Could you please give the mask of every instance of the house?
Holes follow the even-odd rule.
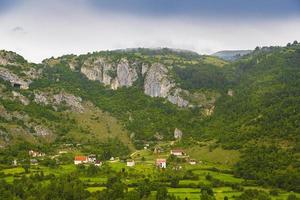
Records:
[[[95,166],[100,167],[102,164],[102,162],[98,160],[96,160],[94,164]]]
[[[166,159],[156,159],[156,166],[160,168],[166,168]]]
[[[75,165],[88,163],[88,157],[86,156],[75,156],[74,163]]]
[[[46,155],[43,153],[32,150],[29,150],[28,154],[30,155],[28,156],[35,157],[41,157]]]
[[[38,161],[35,159],[30,159],[30,164],[33,165],[38,165]]]
[[[135,165],[135,161],[131,159],[128,159],[127,162],[126,166],[127,165],[129,167],[133,167]]]
[[[91,163],[95,163],[96,161],[96,155],[94,154],[90,154],[88,157],[88,162]]]
[[[149,144],[145,144],[144,149],[147,150],[148,149],[150,145]]]
[[[177,156],[181,156],[185,155],[184,151],[180,149],[173,149],[175,150],[171,150],[170,153],[172,155]]]
[[[194,165],[198,164],[197,163],[196,160],[192,159],[190,159],[189,162],[189,164]]]

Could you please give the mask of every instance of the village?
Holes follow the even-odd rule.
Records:
[[[112,154],[104,159],[95,151],[82,151],[84,144],[77,144],[65,143],[56,151],[51,152],[33,148],[26,152],[26,156],[19,160],[16,157],[12,162],[12,167],[3,168],[0,172],[7,182],[12,183],[16,179],[23,177],[28,177],[48,179],[68,174],[79,178],[84,184],[84,189],[92,194],[107,190],[107,184],[113,177],[118,176],[126,186],[129,191],[138,190],[140,184],[148,184],[149,179],[153,183],[167,187],[167,191],[171,194],[182,199],[199,199],[201,187],[209,187],[214,190],[216,199],[223,199],[226,197],[233,199],[237,196],[242,194],[242,189],[254,188],[263,189],[258,186],[248,186],[246,180],[235,176],[227,166],[209,161],[202,155],[197,157],[187,146],[181,145],[182,132],[175,128],[173,141],[162,141],[154,143],[146,140],[141,148],[123,157]],[[284,197],[292,193],[287,191],[282,191],[280,196]],[[155,190],[148,194],[153,197],[155,196]],[[262,188],[269,192],[271,189]],[[206,147],[209,152],[209,146]]]
[[[117,163],[124,163],[128,167],[133,167],[137,165],[152,165],[157,168],[162,170],[170,167],[177,170],[182,168],[182,164],[187,164],[192,165],[201,164],[202,162],[192,158],[182,149],[173,146],[176,141],[180,141],[182,137],[182,133],[179,129],[175,129],[174,133],[174,137],[175,141],[171,141],[171,145],[164,147],[157,145],[152,147],[147,142],[142,149],[134,152],[126,158],[112,157],[107,160],[102,160],[96,157],[98,156],[92,152],[88,154],[76,153],[72,153],[67,150],[61,150],[55,155],[46,155],[46,153],[35,150],[29,150],[28,153],[29,157],[30,165],[39,165],[39,162],[47,158],[57,162],[57,158],[67,154],[73,154],[73,163],[75,166],[82,165],[93,165],[97,167],[101,167],[105,162],[112,164]],[[17,166],[18,162],[15,158],[12,163],[13,166]],[[70,147],[72,144],[65,144],[66,147]],[[76,147],[80,146],[79,143]]]
[[[159,169],[165,169],[170,166],[174,169],[178,170],[182,168],[182,164],[187,164],[192,165],[201,164],[202,162],[192,158],[183,150],[184,149],[172,147],[176,141],[180,141],[182,137],[182,133],[179,129],[175,129],[174,134],[174,139],[176,140],[171,142],[171,146],[163,147],[158,145],[151,147],[150,144],[145,144],[142,150],[138,150],[134,152],[129,156],[126,159],[112,156],[109,160],[102,160],[98,159],[96,154],[91,153],[87,155],[78,153],[74,155],[73,164],[77,166],[80,165],[93,165],[97,167],[101,167],[105,162],[111,163],[111,164],[120,162],[121,163],[125,163],[125,166],[129,167],[133,167],[139,164],[143,164],[152,165]],[[28,154],[30,158],[30,165],[38,165],[40,161],[47,157],[45,153],[33,150],[29,150]],[[70,153],[66,150],[60,150],[57,155],[51,156],[47,156],[51,158],[49,159],[56,160],[59,156]],[[12,162],[13,166],[19,165],[16,159]],[[178,163],[175,166],[174,163]],[[69,144],[65,146],[70,146]],[[172,163],[172,165],[169,164]]]

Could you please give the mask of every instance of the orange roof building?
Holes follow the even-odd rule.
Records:
[[[75,156],[74,161],[74,163],[75,165],[87,163],[88,161],[88,157],[86,156]]]

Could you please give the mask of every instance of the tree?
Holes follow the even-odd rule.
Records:
[[[212,189],[213,188],[207,187],[209,186],[204,186],[203,188],[202,186],[200,193],[201,193],[200,195],[200,199],[203,200],[215,200],[214,193]]]
[[[168,193],[167,188],[162,186],[157,189],[156,200],[163,200],[167,199]]]
[[[148,197],[151,193],[151,184],[149,180],[147,179],[146,179],[138,185],[137,190],[139,192],[140,196],[140,198]]]
[[[170,181],[170,183],[171,187],[175,187],[174,188],[178,187],[180,179],[178,178],[180,177],[174,176],[173,176]]]
[[[288,195],[287,200],[297,200],[297,198],[295,194],[289,194],[289,197]]]
[[[25,171],[25,173],[29,173],[30,165],[31,164],[25,163],[21,165],[23,166],[22,167]]]

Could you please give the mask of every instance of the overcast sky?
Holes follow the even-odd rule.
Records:
[[[257,46],[283,45],[294,40],[300,40],[300,0],[0,0],[0,49],[16,51],[27,59],[33,62],[39,62],[48,57],[72,53],[78,54],[101,50],[140,47],[166,47],[193,50],[201,54],[209,54],[220,50],[253,49]]]

